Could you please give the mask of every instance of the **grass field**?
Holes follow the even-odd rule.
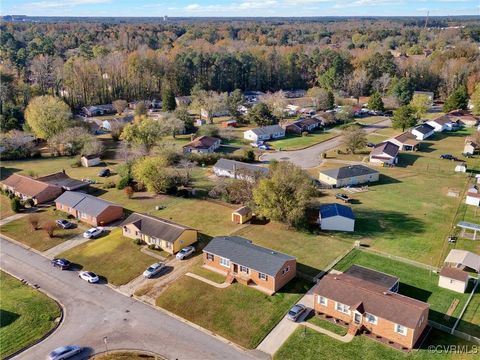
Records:
[[[133,240],[123,237],[120,229],[115,229],[111,233],[104,237],[89,241],[58,255],[58,257],[66,258],[72,262],[81,266],[84,270],[93,271],[98,275],[103,277],[110,283],[117,286],[125,284],[141,274],[147,267],[159,260],[141,252],[139,246],[133,243]]]
[[[0,219],[3,219],[12,215],[14,215],[14,213],[11,209],[10,200],[9,198],[3,195],[0,195]]]
[[[341,360],[354,360],[358,359],[367,360],[396,360],[400,359],[407,360],[462,360],[473,359],[477,355],[469,354],[460,354],[441,352],[434,353],[428,350],[429,345],[445,346],[454,345],[460,346],[465,345],[469,347],[470,351],[474,351],[474,345],[460,339],[433,329],[422,347],[419,351],[414,351],[406,354],[363,336],[356,336],[350,343],[342,343],[326,335],[317,332],[311,329],[300,326],[288,339],[274,356],[274,360],[307,360],[318,359]]]
[[[458,325],[457,330],[467,333],[480,339],[480,287],[477,287],[476,291],[469,304],[466,310]]]
[[[34,343],[45,335],[56,326],[55,320],[61,315],[60,310],[57,303],[42,293],[22,283],[13,277],[5,273],[0,271],[0,300],[1,305],[0,314],[0,358],[4,358]]]
[[[346,334],[348,330],[348,329],[339,325],[337,325],[327,320],[320,318],[316,316],[313,316],[307,320],[308,322],[330,331],[341,336],[347,335]]]
[[[189,272],[199,275],[205,278],[215,282],[221,284],[224,282],[226,277],[223,275],[210,270],[206,269],[202,267],[203,263],[203,256],[198,256],[198,258],[196,262],[189,270]]]
[[[276,294],[272,296],[266,295],[259,291],[240,284],[235,283],[224,289],[219,289],[200,281],[187,276],[183,276],[168,287],[156,300],[157,305],[182,317],[214,332],[246,348],[255,348],[285,314],[288,310],[308,289],[307,284],[299,280],[291,282]]]
[[[468,293],[462,294],[438,287],[438,275],[428,270],[384,257],[358,250],[353,250],[350,254],[345,257],[334,266],[335,270],[344,271],[354,264],[360,265],[392,275],[400,278],[400,284],[399,293],[429,303],[430,305],[429,319],[434,321],[451,327],[455,322],[468,298]],[[449,320],[445,319],[444,316],[451,304],[455,299],[459,299],[459,303]]]
[[[45,230],[42,229],[42,224],[44,224],[48,221],[54,221],[60,217],[53,212],[53,208],[49,208],[45,210],[43,209],[35,213],[10,222],[0,227],[0,231],[5,235],[39,251],[44,251],[56,246],[69,239],[82,233],[87,228],[74,220],[71,221],[78,224],[76,228],[70,229],[66,229],[56,228],[54,232],[54,237],[50,238]],[[28,220],[32,217],[38,217],[39,221],[39,229],[33,230],[32,226]]]
[[[339,135],[339,133],[334,131],[330,131],[326,132],[319,130],[321,131],[312,132],[306,136],[289,134],[285,137],[286,138],[268,142],[274,149],[287,151],[288,150],[296,150],[308,147],[316,144],[330,139]]]

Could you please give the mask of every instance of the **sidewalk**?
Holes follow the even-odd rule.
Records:
[[[204,282],[208,284],[217,288],[225,288],[229,286],[230,286],[230,284],[226,282],[220,284],[203,277],[199,275],[193,273],[187,272],[185,275],[196,279]]]
[[[349,334],[347,333],[346,335],[342,336],[325,329],[310,323],[306,322],[305,322],[301,324],[304,325],[318,332],[329,336],[337,340],[342,342],[347,343],[353,340],[354,336],[355,335]]]
[[[0,221],[0,226],[4,225],[10,222],[24,217],[30,214],[31,213],[25,212],[21,213],[18,213],[5,218],[1,220]]]
[[[68,240],[67,240],[60,244],[43,252],[42,254],[46,257],[50,259],[53,259],[56,255],[64,252],[72,248],[91,240],[83,237],[83,234],[80,234]]]

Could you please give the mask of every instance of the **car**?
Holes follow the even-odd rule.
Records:
[[[61,360],[69,358],[78,354],[82,352],[83,348],[79,346],[75,345],[69,345],[67,346],[63,346],[56,349],[49,353],[48,358],[50,360]]]
[[[450,160],[454,161],[458,160],[457,158],[450,154],[441,154],[440,157],[442,159]]]
[[[371,142],[369,142],[365,145],[368,147],[372,148],[376,146],[377,145]]]
[[[189,246],[182,249],[176,254],[176,258],[180,260],[182,260],[188,257],[194,253],[195,252],[195,248],[193,246]]]
[[[261,144],[263,145],[260,145],[257,147],[261,150],[269,150],[271,149],[269,145],[265,144]]]
[[[143,273],[143,276],[148,279],[162,271],[165,267],[165,264],[161,262],[160,262],[153,264],[146,269]]]
[[[63,219],[58,219],[57,221],[56,219],[56,224],[63,229],[69,229],[73,227],[75,225],[67,220]]]
[[[78,276],[82,279],[90,283],[95,283],[99,281],[99,276],[94,273],[90,271],[81,271]]]
[[[106,168],[104,169],[102,169],[98,174],[99,177],[107,177],[111,175],[111,173],[110,169]]]
[[[350,199],[346,194],[338,193],[335,195],[335,199],[336,198],[345,202],[346,203],[350,202],[351,201],[351,197]]]
[[[66,259],[62,258],[55,258],[51,260],[51,265],[52,263],[53,267],[58,267],[62,270],[65,270],[70,268],[71,264],[71,262]]]
[[[295,322],[299,319],[301,315],[305,313],[307,309],[303,304],[296,304],[290,309],[287,315],[288,319]]]
[[[92,239],[97,237],[101,235],[104,231],[104,229],[100,227],[93,227],[95,228],[91,228],[83,233],[83,237],[88,239]]]

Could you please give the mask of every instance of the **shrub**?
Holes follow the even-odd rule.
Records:
[[[14,199],[15,198],[15,194],[13,192],[9,192],[8,195],[8,196],[10,199]]]
[[[34,207],[35,203],[34,205],[34,200],[30,198],[29,198],[27,199],[26,199],[24,203],[30,207]]]
[[[104,189],[108,189],[115,188],[115,182],[111,180],[108,180],[103,184],[102,188]]]
[[[148,245],[148,248],[152,250],[155,250],[156,249],[156,245],[152,244]]]
[[[77,168],[82,166],[80,158],[75,159],[70,165],[73,168]]]
[[[28,219],[29,222],[32,227],[33,230],[38,230],[39,226],[39,219],[38,215],[34,214],[33,214],[29,216]]]
[[[143,245],[144,243],[144,241],[140,239],[134,239],[133,242],[134,244],[139,245]]]
[[[14,198],[11,198],[11,203],[10,201],[11,208],[13,212],[18,213],[21,211],[22,206],[20,201],[21,200],[16,197],[12,197]]]
[[[57,227],[55,221],[51,220],[47,221],[42,225],[42,227],[46,232],[49,237],[52,238],[54,237],[54,233]]]
[[[132,198],[132,197],[134,193],[134,189],[130,186],[126,186],[124,189],[124,192],[128,198],[128,199]]]
[[[302,134],[302,137],[305,137],[309,135],[310,134],[306,131],[302,132],[301,136]]]
[[[117,189],[122,190],[129,186],[132,180],[133,179],[129,176],[125,176],[121,178],[117,185]]]

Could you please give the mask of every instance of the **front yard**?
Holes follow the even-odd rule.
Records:
[[[266,295],[259,291],[240,284],[235,283],[223,290],[187,276],[183,276],[168,287],[156,300],[156,305],[161,307],[216,333],[246,348],[254,349],[270,331],[281,319],[289,309],[308,289],[308,285],[300,280],[293,280],[278,293],[272,296]]]
[[[133,240],[123,237],[120,229],[116,229],[106,236],[86,242],[57,256],[65,258],[72,262],[81,266],[83,270],[92,271],[106,279],[110,283],[117,286],[125,284],[141,274],[149,265],[158,261],[157,259],[141,252],[139,245],[134,244]]]
[[[3,219],[10,216],[15,214],[11,209],[10,200],[7,196],[1,195],[0,196],[0,219]]]
[[[296,150],[305,148],[316,144],[330,139],[340,135],[341,134],[334,129],[326,132],[321,130],[316,131],[309,134],[305,136],[299,135],[289,134],[283,139],[276,140],[267,142],[276,150]]]

